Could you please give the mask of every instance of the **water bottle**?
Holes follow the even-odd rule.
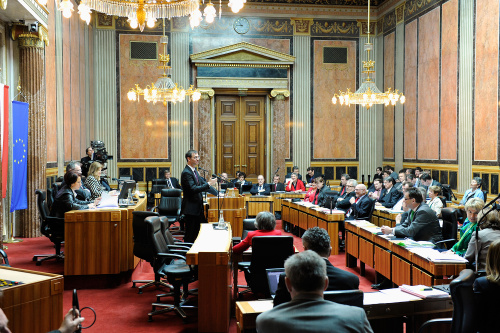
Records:
[[[139,195],[140,193],[139,189],[139,185],[137,182],[135,185],[135,191],[136,195],[140,196]]]
[[[225,228],[226,224],[225,226],[225,223],[223,215],[223,211],[221,209],[220,214],[218,225],[219,228]]]
[[[130,187],[128,190],[128,204],[132,204],[133,203],[132,192]]]

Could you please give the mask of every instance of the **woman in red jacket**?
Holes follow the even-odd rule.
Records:
[[[281,236],[281,230],[275,230],[276,222],[274,214],[265,211],[259,213],[256,217],[255,225],[258,230],[249,232],[247,236],[238,244],[233,248],[233,253],[242,253],[249,248],[252,244],[252,238],[256,236]]]
[[[287,192],[292,192],[299,193],[303,191],[306,191],[304,184],[301,180],[299,180],[297,175],[296,173],[292,173],[291,176],[291,181],[287,184],[286,189]]]

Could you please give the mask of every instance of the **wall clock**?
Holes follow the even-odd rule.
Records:
[[[233,27],[235,31],[239,34],[244,34],[248,32],[250,27],[249,21],[246,18],[240,17],[233,23]]]

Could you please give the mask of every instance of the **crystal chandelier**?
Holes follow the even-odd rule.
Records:
[[[81,19],[90,24],[92,10],[113,16],[127,17],[131,28],[134,29],[139,28],[142,33],[146,26],[153,28],[157,19],[162,18],[170,19],[176,17],[189,16],[191,28],[199,26],[204,16],[207,23],[212,23],[217,15],[215,7],[210,0],[201,14],[199,0],[81,0],[78,9],[78,13]],[[70,18],[74,10],[72,0],[60,0],[58,8],[62,13],[65,18]],[[246,0],[229,0],[229,6],[234,13],[237,13],[243,6]],[[222,0],[219,0],[219,19],[221,18],[222,6]],[[46,5],[46,0],[38,0],[42,5]]]
[[[363,61],[363,66],[364,70],[362,71],[363,81],[361,85],[356,92],[352,93],[348,88],[346,92],[339,91],[339,94],[335,94],[332,98],[332,103],[336,105],[338,97],[341,105],[359,104],[369,109],[372,105],[376,104],[395,105],[399,99],[401,104],[404,104],[405,100],[403,93],[399,93],[397,89],[393,91],[389,88],[386,92],[381,92],[376,85],[374,81],[375,77],[375,61],[370,60],[370,53],[373,49],[373,45],[370,41],[370,0],[368,2],[368,32],[367,30],[368,40],[365,44],[364,48],[367,53],[368,61]]]
[[[159,53],[159,60],[160,64],[158,68],[163,69],[163,75],[154,83],[152,83],[143,89],[136,84],[134,88],[131,88],[127,94],[128,99],[131,101],[139,101],[141,94],[146,102],[156,104],[157,102],[161,102],[166,106],[168,101],[174,103],[183,102],[187,96],[192,101],[197,101],[201,98],[201,93],[191,85],[188,90],[185,90],[172,81],[171,77],[171,68],[168,64],[171,57],[167,53],[167,48],[168,38],[165,34],[165,24],[163,24],[163,35],[160,40],[160,42],[163,46],[163,53]]]

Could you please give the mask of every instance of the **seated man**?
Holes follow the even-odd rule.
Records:
[[[422,186],[426,188],[427,191],[430,186],[437,186],[442,187],[441,183],[440,183],[437,181],[432,179],[432,176],[429,174],[431,173],[423,173],[420,178],[420,187],[422,187]]]
[[[373,190],[370,190],[368,195],[369,195],[370,198],[374,200],[378,200],[381,194],[383,187],[383,180],[379,179],[375,179],[373,182]]]
[[[311,250],[315,252],[323,258],[326,264],[327,275],[329,280],[326,290],[351,290],[359,288],[359,278],[354,274],[335,267],[329,262],[328,258],[331,252],[330,238],[326,230],[318,227],[307,229],[302,238],[302,242],[305,250]],[[291,297],[285,285],[285,274],[283,273],[280,277],[274,300],[274,306],[290,301]]]
[[[394,228],[391,228],[387,226],[382,226],[381,231],[385,234],[393,233],[398,238],[403,238],[407,237],[417,241],[428,241],[435,243],[442,240],[442,232],[435,212],[431,210],[427,204],[423,202],[422,193],[417,189],[411,188],[404,193],[406,206],[410,209],[407,219],[399,225]]]
[[[287,173],[285,177],[285,179],[287,179],[291,178],[292,173],[296,173],[298,179],[302,181],[302,176],[299,172],[299,170],[298,166],[293,166],[292,171],[292,172]]]
[[[398,179],[396,181],[395,187],[397,190],[401,190],[403,183],[406,179],[406,174],[404,170],[405,169],[401,170],[400,171],[398,175]]]
[[[166,181],[167,188],[176,189],[181,189],[181,187],[177,178],[173,177],[171,177],[171,175],[170,171],[166,169],[164,172],[164,178]]]
[[[355,198],[355,193],[354,188],[358,185],[356,180],[350,178],[347,182],[346,189],[345,193],[338,198],[337,199],[336,208],[342,210],[346,212],[350,209],[351,204],[350,200],[352,199],[350,198]]]
[[[346,219],[353,220],[353,219],[360,220],[367,220],[370,214],[373,202],[368,196],[366,186],[363,184],[358,184],[355,188],[355,197],[352,197],[350,200],[351,205],[347,215],[346,214]]]
[[[270,185],[265,183],[265,179],[263,175],[259,175],[257,179],[258,179],[258,183],[253,185],[251,189],[250,188],[250,193],[253,195],[261,195],[266,196],[270,195]]]
[[[285,186],[284,184],[280,182],[280,177],[277,173],[273,178],[273,183],[271,186],[271,188],[272,192],[283,191],[285,191]]]
[[[84,180],[82,180],[80,188],[74,191],[76,194],[76,198],[79,200],[86,201],[90,200],[91,195],[90,190],[85,187],[83,183],[84,183]],[[66,173],[70,172],[71,171],[76,173],[80,175],[81,177],[82,173],[81,163],[74,161],[70,161],[66,167]],[[61,188],[65,185],[65,181],[63,180],[61,184]]]
[[[394,178],[390,177],[386,177],[384,180],[384,187],[385,187],[380,196],[377,203],[375,204],[378,206],[383,206],[387,208],[392,208],[399,200],[402,194],[397,190],[394,187],[395,182]]]
[[[399,201],[393,206],[392,210],[395,211],[402,211],[402,207],[404,200],[404,195],[402,195]],[[404,192],[413,187],[412,183],[410,182],[404,181],[402,184],[401,192],[404,194]]]
[[[300,332],[335,332],[339,333],[352,332],[373,332],[363,309],[323,300],[323,291],[327,288],[328,282],[325,260],[313,251],[309,250],[289,257],[285,262],[285,283],[291,295],[292,300],[260,314],[256,320],[256,332],[265,333],[285,332],[289,333]]]
[[[341,180],[340,184],[341,188],[339,192],[340,196],[345,195],[346,192],[346,188],[347,182],[350,178],[351,177],[347,174],[342,174],[341,176]]]
[[[307,179],[307,184],[311,184],[313,181],[315,177],[315,172],[313,167],[308,167],[307,170],[306,181]]]

